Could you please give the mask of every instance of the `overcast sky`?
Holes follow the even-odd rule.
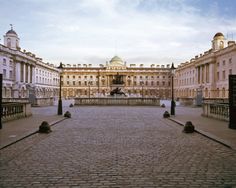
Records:
[[[20,38],[20,47],[34,53],[46,62],[57,64],[60,62],[67,64],[90,63],[96,65],[102,64],[109,60],[116,54],[129,64],[132,63],[142,63],[148,65],[153,64],[168,64],[172,62],[177,64],[187,61],[191,58],[211,48],[211,41],[216,32],[222,32],[227,38],[227,33],[231,40],[234,33],[234,41],[236,38],[236,0],[124,0],[0,0],[0,25],[1,43],[3,43],[3,36],[10,28],[9,24],[13,24],[14,29]]]

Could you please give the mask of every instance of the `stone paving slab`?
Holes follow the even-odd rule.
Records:
[[[161,117],[165,109],[160,108],[142,107],[75,107],[70,109],[72,114],[72,118],[61,122],[51,128],[54,130],[49,134],[36,134],[1,151],[0,180],[0,187],[77,187],[81,188],[90,187],[124,188],[129,187],[138,188],[145,187],[175,187],[179,188],[188,187],[232,188],[236,186],[236,151],[226,147],[196,133],[190,134],[184,134],[181,127],[170,121]]]
[[[4,123],[3,122],[3,127],[0,131],[0,148],[2,148],[19,140],[27,136],[35,133],[38,129],[42,121],[46,121],[51,125],[55,123],[64,119],[64,117],[62,116],[55,115],[57,111],[56,112],[57,108],[54,106],[50,107],[36,108],[32,108],[33,115],[29,117],[11,121]]]
[[[180,124],[184,125],[187,121],[191,121],[195,127],[198,132],[206,136],[222,143],[236,150],[236,130],[228,128],[228,122],[226,121],[222,121],[215,119],[201,116],[202,112],[202,108],[181,107],[176,107],[176,115],[169,118]]]

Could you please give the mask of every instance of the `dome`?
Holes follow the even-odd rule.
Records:
[[[219,32],[215,34],[214,38],[223,37],[224,39],[224,35],[220,32]]]
[[[116,56],[115,56],[109,61],[112,62],[122,62],[123,64],[123,61],[120,57]]]
[[[12,34],[17,35],[17,33],[12,29],[10,30],[5,34],[7,35],[8,34]]]

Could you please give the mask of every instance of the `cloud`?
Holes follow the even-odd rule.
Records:
[[[79,62],[83,62],[99,64],[115,55],[118,55],[129,63],[134,63],[142,61],[143,64],[158,63],[166,64],[175,61],[179,62],[188,60],[197,54],[209,49],[211,45],[212,38],[216,32],[220,31],[226,34],[229,30],[236,33],[235,22],[235,17],[228,17],[220,16],[219,6],[217,3],[211,5],[211,13],[202,10],[208,6],[207,1],[167,0],[72,0],[68,1],[64,0],[59,1],[53,0],[48,1],[22,0],[16,12],[10,18],[6,18],[5,23],[14,21],[18,23],[16,29],[22,39],[20,44],[25,48],[30,50],[53,63],[61,62],[75,64]],[[23,18],[16,18],[19,13],[24,17],[28,17],[26,23]],[[10,1],[3,6],[8,7],[15,1]],[[1,25],[4,23],[0,21]]]

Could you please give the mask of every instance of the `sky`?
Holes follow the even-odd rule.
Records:
[[[3,44],[3,36],[10,28],[10,24],[12,24],[20,39],[20,47],[35,54],[39,57],[43,58],[43,61],[52,63],[56,65],[62,62],[65,64],[91,64],[95,65],[104,64],[108,61],[116,54],[129,64],[143,64],[148,66],[151,64],[169,64],[173,62],[177,64],[188,61],[193,57],[211,48],[211,41],[217,32],[221,32],[231,40],[236,40],[236,0],[0,0],[0,43]]]

